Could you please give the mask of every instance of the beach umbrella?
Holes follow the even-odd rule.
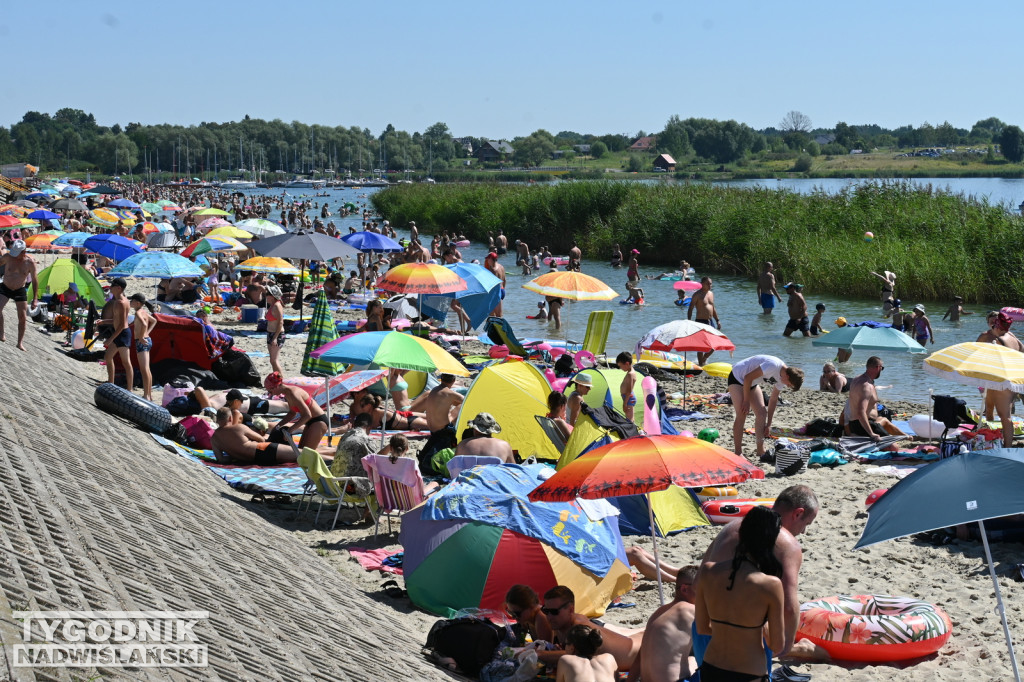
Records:
[[[696,487],[733,484],[766,477],[764,471],[745,459],[714,444],[699,439],[676,435],[655,435],[627,438],[599,447],[579,457],[558,471],[528,496],[533,501],[569,501],[577,497],[592,499],[642,494],[648,497],[647,503],[656,564],[659,563],[656,530],[649,493],[667,489],[671,486]],[[659,598],[665,603],[659,570],[658,575]]]
[[[39,272],[37,276],[39,291],[34,293],[30,284],[30,298],[37,298],[44,293],[59,294],[67,290],[70,283],[74,282],[78,287],[79,296],[100,305],[105,304],[105,293],[101,284],[89,271],[72,258],[57,258],[53,264]]]
[[[172,231],[155,232],[147,235],[146,240],[147,247],[156,248],[169,248],[179,245],[178,236]]]
[[[605,502],[595,508],[588,502],[584,513],[578,502],[530,502],[527,496],[551,470],[543,465],[507,465],[468,469],[424,503],[403,515],[399,539],[403,549],[403,572],[410,599],[422,609],[449,618],[462,608],[478,608],[503,612],[506,592],[514,584],[527,584],[541,595],[555,585],[566,585],[574,592],[576,612],[592,617],[601,616],[609,603],[632,588],[629,569],[618,525],[612,515],[618,512]]]
[[[212,230],[212,229],[224,226],[229,226],[232,224],[220,217],[211,217],[202,221],[197,225],[197,229],[204,230]]]
[[[236,239],[251,239],[254,235],[246,230],[237,228],[237,227],[225,222],[224,224],[213,229],[206,236],[224,236]]]
[[[469,318],[470,327],[475,328],[485,321],[501,299],[501,280],[484,267],[478,264],[461,262],[443,266],[451,270],[466,282],[467,289],[449,294],[435,295],[421,295],[419,304],[428,316],[438,319],[444,319],[449,311],[452,299],[457,300]]]
[[[812,340],[812,346],[834,347],[847,350],[858,350],[880,352],[892,351],[896,352],[927,353],[927,349],[905,333],[888,326],[875,328],[867,326],[851,326],[847,325],[831,331]]]
[[[21,224],[20,219],[9,215],[0,215],[0,229],[7,229],[20,228]]]
[[[39,221],[34,220],[27,218],[21,218],[19,221],[21,227],[25,227],[32,228],[40,226]]]
[[[686,354],[691,351],[705,353],[717,350],[735,350],[735,345],[725,334],[709,325],[688,320],[675,320],[663,324],[651,330],[638,342],[636,353],[638,359],[643,349],[675,353],[682,352],[686,363]],[[685,409],[687,391],[686,386],[687,372],[683,372],[683,408]]]
[[[166,205],[162,206],[162,211],[167,212],[176,212],[184,210],[183,208],[175,204],[168,202]]]
[[[15,215],[21,216],[27,214],[28,211],[25,208],[9,203],[0,205],[0,214]]]
[[[996,390],[1009,390],[1019,393],[1024,392],[1024,354],[1001,345],[988,343],[969,342],[951,346],[933,353],[924,360],[924,370],[928,373],[966,385]]]
[[[352,233],[342,236],[341,239],[358,250],[364,252],[399,252],[404,249],[400,244],[389,237],[381,234],[364,230],[364,231]]]
[[[96,195],[102,194],[113,195],[118,195],[122,192],[106,185],[97,185],[88,189],[89,192]]]
[[[117,213],[112,210],[104,208],[99,208],[90,212],[90,220],[99,225],[105,227],[111,227],[116,225],[116,224],[123,219]]]
[[[262,238],[284,234],[286,231],[282,226],[275,222],[263,219],[247,219],[235,223],[235,226]]]
[[[186,248],[181,251],[181,255],[186,257],[211,252],[236,251],[243,251],[248,250],[248,246],[230,237],[220,236],[207,236],[189,244]]]
[[[164,231],[156,224],[150,221],[143,221],[139,226],[141,227],[143,234],[147,235],[157,233]]]
[[[35,203],[26,199],[20,199],[13,202],[13,204],[20,207],[25,208],[33,209],[38,207],[38,204]]]
[[[139,208],[139,205],[127,199],[123,198],[119,198],[112,201],[107,202],[105,206],[119,208],[135,209]]]
[[[145,202],[141,204],[141,208],[146,211],[150,213],[156,213],[162,211],[163,207],[155,203],[149,202]]]
[[[84,242],[91,237],[96,236],[89,232],[79,231],[77,232],[68,232],[56,238],[53,243],[54,246],[79,248],[84,246]]]
[[[61,219],[61,215],[44,209],[39,209],[27,214],[25,217],[34,220],[57,220]]]
[[[351,393],[364,389],[378,382],[387,374],[387,370],[375,369],[351,371],[327,378],[327,390],[319,390],[313,393],[312,399],[326,409],[330,403],[343,399]]]
[[[124,259],[108,272],[108,276],[113,276],[168,279],[179,277],[200,277],[204,274],[202,268],[196,263],[177,254],[161,252],[144,252],[135,254]]]
[[[1024,449],[998,449],[970,452],[931,463],[896,483],[869,508],[869,517],[855,548],[865,547],[891,539],[961,524],[977,523],[995,594],[1015,678],[1021,682],[999,584],[995,572],[984,524],[985,520],[1024,513],[1024,490],[1019,483],[1024,475]]]
[[[51,207],[56,210],[87,210],[87,207],[85,203],[77,199],[69,198],[63,198],[53,203]]]
[[[389,270],[376,286],[380,289],[396,293],[414,294],[439,294],[463,291],[468,288],[466,281],[453,271],[437,264],[425,263],[405,263]]]
[[[46,232],[35,234],[28,237],[24,240],[27,248],[38,250],[61,250],[69,247],[60,246],[53,243],[62,233],[52,234]]]
[[[143,251],[146,245],[135,240],[111,234],[91,235],[82,245],[87,251],[99,254],[116,262]]]
[[[230,214],[226,211],[215,208],[200,208],[194,212],[195,215],[200,216],[226,216]]]
[[[158,206],[165,209],[169,206],[175,206],[174,202],[167,200],[160,200],[154,203]]]
[[[245,271],[260,272],[269,274],[300,275],[300,270],[287,261],[281,258],[267,257],[255,257],[246,260],[238,264],[235,269],[238,271]]]
[[[48,202],[53,198],[50,194],[46,192],[38,191],[40,192],[34,192],[26,195],[26,199],[34,199],[46,202]]]
[[[300,370],[301,374],[308,376],[323,376],[325,380],[324,390],[325,394],[329,393],[330,387],[328,380],[330,376],[337,375],[343,367],[343,363],[332,362],[312,357],[311,353],[322,346],[337,339],[338,335],[325,292],[320,290],[309,325],[307,342]],[[327,407],[328,424],[331,418],[329,401]],[[328,446],[332,443],[328,433]]]
[[[580,272],[570,271],[559,271],[544,274],[521,286],[526,289],[546,297],[563,298],[572,301],[598,301],[615,299],[619,294],[598,279]],[[569,317],[567,313],[566,318],[566,338],[569,339]]]

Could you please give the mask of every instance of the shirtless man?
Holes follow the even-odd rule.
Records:
[[[504,463],[516,463],[512,449],[509,442],[490,437],[501,432],[501,427],[492,415],[486,412],[482,412],[466,424],[474,431],[473,437],[466,437],[458,444],[454,455],[491,456],[498,457]]]
[[[629,671],[639,651],[643,635],[642,629],[628,636],[598,625],[582,614],[575,613],[575,598],[571,589],[560,584],[544,593],[542,612],[546,617],[553,633],[554,645],[564,648],[548,651],[538,651],[538,660],[546,665],[557,666],[559,659],[567,654],[564,647],[568,639],[569,630],[575,625],[584,625],[599,631],[602,637],[602,643],[595,653],[599,654],[608,653],[614,657],[619,671]]]
[[[874,383],[884,370],[883,360],[875,355],[867,359],[865,372],[850,382],[849,397],[842,414],[842,422],[848,428],[850,435],[868,437],[875,441],[879,441],[881,436],[890,435],[906,435],[885,418],[879,417],[876,406],[878,398]]]
[[[418,457],[422,467],[430,467],[430,458],[437,452],[446,448],[454,448],[457,442],[454,424],[454,409],[462,404],[464,396],[452,388],[455,382],[455,376],[450,374],[441,374],[440,383],[424,396],[416,399],[408,409],[424,413],[431,434],[421,450]]]
[[[410,240],[418,240],[419,236],[419,231],[416,225],[415,221],[411,221],[408,223],[408,227],[410,234]]]
[[[645,629],[640,650],[631,670],[628,680],[634,682],[639,679],[645,682],[676,682],[689,679],[697,670],[696,662],[691,655],[692,647],[691,636],[695,614],[694,602],[695,594],[693,587],[699,568],[691,565],[679,569],[673,601],[658,608],[651,616]]]
[[[790,337],[793,332],[799,330],[805,338],[810,336],[810,330],[807,313],[807,305],[802,293],[802,285],[794,283],[788,283],[785,288],[790,296],[787,304],[789,315],[789,320],[785,328],[784,333],[784,337]]]
[[[696,322],[722,329],[714,301],[714,295],[712,291],[712,279],[705,275],[701,280],[702,288],[693,294],[687,313],[688,321],[696,310]],[[714,351],[704,353],[698,352],[697,356],[699,365],[704,365]]]
[[[516,264],[530,266],[530,251],[527,243],[523,241],[517,240],[515,241],[517,254]]]
[[[770,262],[765,262],[764,269],[758,278],[757,291],[759,303],[763,310],[763,314],[772,314],[777,299],[781,304],[781,296],[777,293],[775,277],[773,273],[773,264]]]
[[[503,255],[507,253],[507,249],[508,241],[502,230],[499,230],[496,238],[495,239],[495,251],[498,256]]]
[[[798,592],[799,571],[802,563],[802,549],[796,538],[813,522],[819,511],[819,503],[815,494],[808,486],[794,485],[783,490],[777,497],[773,508],[781,518],[781,527],[775,546],[775,555],[783,567],[782,579],[784,598],[784,616],[785,644],[782,650],[774,653],[780,657],[788,654],[818,657],[819,653],[808,643],[793,644],[800,617],[800,602]],[[732,561],[735,556],[739,537],[740,520],[729,523],[721,530],[702,558],[700,566],[723,561]],[[693,653],[698,665],[702,664],[704,653],[712,637],[697,634],[694,627],[693,632]],[[767,650],[770,672],[772,652]]]
[[[13,301],[18,314],[18,350],[25,350],[25,329],[28,324],[28,284],[32,284],[32,307],[35,308],[39,303],[39,283],[36,279],[36,262],[25,252],[25,242],[19,239],[11,243],[11,249],[4,255],[0,257],[0,265],[4,265],[3,283],[0,283],[0,341],[7,341],[7,336],[4,331],[4,308],[8,301]]]
[[[504,267],[497,262],[499,254],[493,251],[487,254],[484,261],[484,267],[501,280],[501,287],[500,298],[498,304],[490,314],[497,317],[502,317],[502,301],[505,296],[505,290],[507,281]],[[499,239],[504,238],[499,232]]]
[[[1000,390],[986,389],[984,399],[984,418],[991,421],[994,412],[1000,417],[1004,447],[1013,447],[1014,427],[1012,421],[1012,409],[1015,398],[1015,393],[1009,390]],[[1013,321],[1004,313],[997,311],[991,311],[987,316],[988,330],[980,335],[975,341],[982,343],[992,343],[1004,346],[1020,352],[1024,352],[1024,345],[1010,330]]]
[[[567,271],[575,271],[579,272],[581,269],[581,263],[582,253],[578,245],[577,241],[573,240],[572,247],[569,251],[569,259],[567,267]]]
[[[134,391],[134,372],[131,362],[130,353],[131,333],[127,320],[130,304],[124,293],[126,282],[123,278],[118,277],[112,281],[109,290],[112,297],[110,301],[112,332],[106,343],[106,348],[104,356],[109,383],[114,383],[115,378],[114,357],[118,355],[125,370],[126,384],[127,391]]]
[[[296,462],[298,458],[296,449],[285,444],[269,443],[265,437],[240,423],[235,423],[232,417],[232,408],[222,407],[217,410],[216,419],[218,426],[211,438],[211,447],[218,462],[231,462],[264,466],[271,466],[281,463]]]

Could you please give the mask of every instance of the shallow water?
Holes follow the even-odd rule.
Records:
[[[572,303],[563,309],[563,328],[555,331],[553,323],[525,319],[536,312],[539,296],[520,287],[541,272],[525,277],[514,264],[514,255],[510,253],[501,260],[507,271],[508,289],[503,312],[520,338],[564,339],[568,329],[570,338],[581,341],[586,329],[587,316],[594,310],[614,310],[615,317],[606,348],[610,357],[623,350],[631,350],[646,331],[673,319],[686,319],[686,308],[675,307],[673,281],[643,280],[647,304],[643,306],[621,305],[617,301]],[[763,315],[757,300],[755,282],[741,277],[705,272],[696,274],[713,276],[715,298],[724,331],[736,345],[735,353],[717,352],[710,362],[732,362],[759,353],[775,354],[790,365],[804,368],[806,389],[816,390],[823,363],[835,359],[835,348],[813,346],[810,338],[781,336],[788,317],[785,311],[786,293],[773,315]],[[981,400],[977,390],[924,373],[923,361],[927,354],[879,353],[887,364],[880,382],[880,397],[929,403],[929,392],[957,395],[968,400],[969,407],[980,408]],[[929,352],[958,343],[975,340],[985,328],[983,307],[968,308],[976,313],[955,323],[940,320],[950,301],[904,301],[905,310],[920,302],[926,307],[937,341],[928,347]],[[841,315],[852,322],[882,318],[879,299],[851,299],[818,294],[805,289],[804,294],[811,312],[817,302],[827,305],[823,321],[825,329],[835,328],[834,320]],[[613,269],[606,261],[584,260],[583,271],[602,280],[625,297],[625,268]],[[331,190],[326,201],[333,212],[346,200],[364,204],[375,188]],[[855,352],[850,362],[837,365],[850,379],[862,372],[868,352]],[[483,260],[487,249],[475,243],[461,250],[465,260]],[[343,232],[351,225],[361,230],[359,215],[346,218],[332,218]],[[641,266],[641,275],[656,275],[662,271]],[[302,190],[288,190],[293,197],[300,196]],[[874,279],[865,271],[864,278]],[[1024,194],[1024,180],[1019,186]]]

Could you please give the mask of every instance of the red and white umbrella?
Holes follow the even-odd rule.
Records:
[[[675,320],[663,324],[651,330],[638,342],[637,349],[638,358],[642,349],[671,352],[683,352],[685,361],[687,352],[709,352],[719,350],[735,351],[735,345],[723,332],[706,324],[685,320]],[[686,388],[686,375],[684,371],[683,406],[685,410]]]

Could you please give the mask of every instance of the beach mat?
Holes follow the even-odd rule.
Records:
[[[199,450],[187,447],[154,434],[150,434],[160,445],[186,458],[206,466],[209,470],[227,482],[232,488],[247,493],[273,493],[293,495],[302,495],[307,481],[306,475],[297,464],[285,464],[269,467],[252,465],[246,466],[216,463],[211,450]]]
[[[385,572],[400,575],[404,574],[401,566],[390,565],[389,563],[384,563],[387,558],[397,555],[395,551],[391,549],[380,548],[376,549],[367,549],[352,546],[347,549],[351,556],[359,563],[361,567],[368,571],[378,570]]]

